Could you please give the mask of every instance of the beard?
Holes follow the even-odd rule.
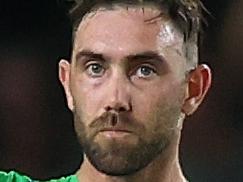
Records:
[[[162,112],[152,115],[150,123],[151,122],[157,123],[150,130],[145,128],[141,123],[134,118],[129,117],[125,115],[114,115],[114,113],[105,113],[100,117],[91,122],[87,127],[84,123],[85,119],[82,116],[82,112],[74,111],[74,124],[77,137],[88,160],[98,171],[111,176],[122,176],[131,175],[141,170],[147,166],[167,148],[170,143],[175,131],[175,126],[180,116],[180,110],[178,106],[174,108],[167,108]],[[128,143],[130,142],[125,143],[114,139],[107,141],[97,140],[99,132],[104,128],[110,127],[117,127],[115,126],[126,128],[134,132],[133,138],[136,138],[136,142]],[[160,129],[164,127],[165,125],[166,129]],[[166,120],[168,122],[162,122]]]
[[[137,144],[133,146],[126,145],[126,146],[115,141],[110,143],[109,150],[105,150],[97,143],[91,141],[86,145],[84,145],[84,151],[88,159],[93,166],[99,171],[108,175],[113,176],[120,176],[131,175],[144,168],[157,156],[162,152],[168,142],[164,140],[156,141],[152,143],[147,143],[141,140]]]

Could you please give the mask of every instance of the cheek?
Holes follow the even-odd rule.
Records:
[[[143,92],[134,95],[134,108],[133,113],[137,120],[142,122],[149,132],[147,135],[152,135],[156,133],[167,133],[169,128],[175,128],[177,124],[180,115],[182,104],[182,88],[181,84],[173,82],[168,82],[168,84],[161,84],[158,86],[151,87],[150,89],[143,90]]]
[[[98,88],[98,86],[96,83],[92,83],[85,81],[81,80],[77,80],[73,86],[73,94],[76,111],[80,113],[80,112],[83,113],[83,119],[88,120],[88,121],[91,120],[99,114],[99,109],[100,109],[102,105],[101,101],[103,97],[102,90],[101,92]]]
[[[133,100],[135,108],[135,110],[137,110],[141,113],[146,114],[150,114],[151,112],[155,112],[154,110],[158,109],[159,106],[168,105],[171,103],[178,103],[179,98],[181,98],[181,90],[182,92],[181,84],[171,81],[172,82],[167,81],[167,83],[160,83],[145,89],[135,94],[134,95]]]

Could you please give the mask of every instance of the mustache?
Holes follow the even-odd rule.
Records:
[[[127,113],[122,113],[112,112],[108,111],[103,113],[99,116],[94,119],[88,126],[90,129],[94,130],[95,133],[106,130],[121,130],[131,132],[135,132],[139,129],[143,129],[143,125],[142,125],[133,117]]]

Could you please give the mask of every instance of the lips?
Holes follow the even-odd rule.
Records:
[[[109,128],[105,128],[100,130],[99,132],[121,132],[132,133],[132,132],[126,129],[120,128],[116,128],[113,127]]]
[[[99,132],[99,134],[107,138],[112,139],[123,139],[127,137],[132,135],[132,132],[126,129],[122,128],[103,128],[105,129],[101,129]]]

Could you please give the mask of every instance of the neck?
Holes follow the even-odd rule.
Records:
[[[104,182],[144,182],[151,181],[152,178],[154,182],[186,182],[186,180],[183,175],[179,162],[178,155],[178,145],[172,145],[172,147],[167,147],[169,148],[165,151],[155,159],[147,166],[143,169],[139,171],[134,174],[126,176],[110,176],[100,172],[95,169],[90,163],[86,157],[85,155],[84,160],[84,161],[77,173],[78,179],[81,182],[97,182],[95,181]]]

